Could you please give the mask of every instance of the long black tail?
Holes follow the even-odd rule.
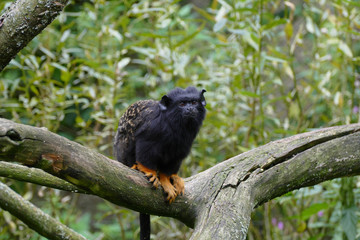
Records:
[[[140,240],[150,240],[150,215],[146,214],[140,213]]]

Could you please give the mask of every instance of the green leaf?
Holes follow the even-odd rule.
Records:
[[[67,30],[65,31],[64,31],[60,39],[60,42],[65,42],[68,37],[70,36],[71,32],[71,30]]]
[[[192,5],[190,4],[188,4],[184,6],[179,10],[178,15],[181,17],[185,17],[190,14],[192,9]]]
[[[117,63],[117,67],[120,71],[122,69],[130,63],[131,59],[127,57],[126,57],[122,59]]]
[[[223,18],[218,21],[216,23],[213,28],[213,31],[216,32],[220,31],[226,24],[227,23],[227,19],[225,18]]]
[[[306,221],[307,220],[312,216],[316,214],[320,211],[329,208],[329,204],[325,203],[316,203],[311,205],[309,205],[311,206],[303,210],[300,214],[289,217],[289,219],[298,219],[302,221]]]
[[[307,226],[306,222],[302,221],[298,224],[297,228],[297,232],[300,233],[304,232],[306,230]]]
[[[210,21],[214,21],[214,17],[201,8],[194,6],[194,10],[197,11],[197,12],[208,20]]]
[[[306,20],[306,27],[307,31],[314,34],[315,32],[315,27],[313,22],[311,18],[309,17],[307,17]]]
[[[301,217],[299,218],[304,221],[308,219],[312,216],[316,214],[321,210],[327,209],[329,208],[329,204],[327,203],[315,203],[317,204],[312,204],[312,205],[301,212]]]
[[[348,240],[352,240],[356,239],[357,229],[357,214],[356,216],[357,206],[356,208],[355,206],[350,208],[342,210],[342,216],[340,221],[341,225],[342,228],[348,239]]]
[[[33,85],[30,86],[30,87],[33,93],[34,93],[38,96],[39,96],[39,92],[37,88]],[[32,99],[34,99],[33,97]]]
[[[350,48],[345,42],[341,41],[339,42],[339,46],[338,46],[341,51],[347,56],[351,58],[353,57],[353,54]]]
[[[238,8],[234,10],[239,13],[244,13],[248,12],[257,14],[258,13],[257,9],[253,8]]]
[[[239,91],[238,93],[244,96],[255,98],[258,98],[261,97],[257,94],[249,91]]]
[[[342,1],[345,2],[349,4],[350,5],[357,6],[355,7],[360,7],[360,3],[356,1],[344,0]]]
[[[234,34],[241,35],[245,35],[249,33],[245,30],[243,29],[242,29],[229,29],[230,32]]]
[[[147,56],[152,59],[153,59],[156,53],[155,49],[142,47],[137,47],[133,46],[135,47],[131,47],[131,49],[141,54],[143,54]]]
[[[110,35],[114,37],[120,42],[122,43],[123,41],[123,37],[119,31],[109,28],[108,30]]]
[[[254,34],[250,34],[247,32],[249,34],[245,34],[244,36],[244,40],[252,47],[257,51],[259,51],[259,40]]]
[[[271,22],[270,23],[265,25],[261,28],[263,28],[263,30],[268,30],[277,26],[287,23],[287,20],[285,19],[278,19],[276,20],[275,20]]]
[[[279,58],[266,55],[265,58],[265,59],[270,61],[273,62],[280,62],[281,63],[286,62],[286,60]]]
[[[54,59],[55,59],[55,56],[51,51],[40,45],[39,48],[42,52],[46,54],[49,58]]]
[[[192,39],[198,34],[202,31],[205,26],[205,22],[202,22],[201,26],[193,33],[189,35],[184,38],[174,46],[174,48],[178,47],[182,45],[188,41]]]
[[[67,68],[55,62],[51,62],[53,63],[50,63],[50,65],[62,71],[66,72],[69,70]]]
[[[289,41],[293,35],[293,26],[291,22],[289,22],[291,21],[287,22],[284,29],[287,40]]]

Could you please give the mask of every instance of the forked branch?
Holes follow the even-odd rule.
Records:
[[[207,170],[185,180],[185,195],[176,199],[172,205],[165,204],[161,189],[153,190],[142,174],[104,156],[41,128],[37,128],[16,123],[0,118],[0,161],[18,162],[31,167],[41,169],[50,174],[66,181],[88,193],[97,195],[114,203],[134,210],[152,214],[176,218],[195,229],[192,239],[245,239],[250,221],[251,213],[254,208],[271,199],[298,188],[314,185],[329,179],[360,174],[360,124],[334,127],[297,135],[270,143],[222,162]],[[3,172],[0,168],[0,176],[4,176]],[[24,169],[25,173],[30,170]]]

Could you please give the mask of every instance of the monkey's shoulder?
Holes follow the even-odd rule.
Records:
[[[131,134],[134,134],[136,130],[140,127],[145,123],[151,119],[153,115],[157,113],[159,110],[159,105],[158,101],[150,100],[140,100],[130,105],[122,116],[119,121],[119,131],[122,132],[127,132]]]
[[[126,120],[130,120],[134,119],[143,118],[152,113],[158,109],[158,102],[153,100],[142,100],[138,101],[129,106],[123,116],[124,118],[125,116]]]

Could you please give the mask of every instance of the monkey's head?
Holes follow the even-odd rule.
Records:
[[[166,114],[166,116],[172,120],[179,120],[186,123],[192,122],[200,126],[205,116],[206,111],[205,108],[206,103],[204,95],[205,89],[199,91],[194,87],[188,87],[185,89],[177,88],[171,91],[166,95],[163,96],[159,104],[161,112]]]

